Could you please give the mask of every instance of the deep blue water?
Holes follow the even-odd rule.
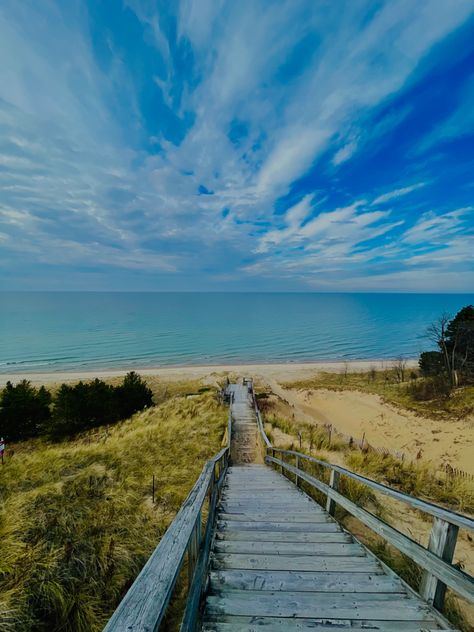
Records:
[[[0,293],[0,373],[146,367],[187,364],[211,364],[249,362],[299,362],[334,359],[375,359],[416,356],[430,345],[424,335],[428,324],[446,311],[453,315],[463,306],[474,302],[474,294],[328,294],[290,293],[13,293]]]

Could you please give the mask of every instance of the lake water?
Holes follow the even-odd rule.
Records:
[[[0,294],[0,374],[45,371],[153,367],[170,365],[275,362],[299,362],[323,360],[393,358],[399,356],[414,357],[430,346],[424,335],[428,324],[445,312],[454,315],[461,307],[474,302],[474,295],[436,294],[331,294],[285,293],[16,293],[4,292]]]

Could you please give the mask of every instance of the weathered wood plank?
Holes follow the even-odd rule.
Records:
[[[241,511],[240,513],[234,508],[227,511],[219,511],[219,520],[233,521],[256,522],[272,522],[277,521],[289,524],[297,523],[298,524],[314,524],[329,523],[328,517],[324,514],[298,512],[294,514],[285,514],[284,512],[276,513],[268,513],[264,512],[258,513]]]
[[[333,489],[337,491],[339,487],[339,482],[340,474],[335,470],[331,470],[330,477],[329,486]],[[335,516],[336,504],[334,500],[328,496],[326,506],[326,510],[330,516]]]
[[[285,484],[278,482],[268,482],[264,483],[254,482],[252,485],[252,492],[257,496],[262,496],[269,493],[291,492],[291,483]],[[246,490],[243,488],[241,483],[227,482],[223,488],[223,494],[234,493],[240,493],[244,494]]]
[[[390,595],[379,593],[356,593],[346,594],[273,592],[269,593],[258,591],[225,592],[221,595],[212,595],[207,598],[206,611],[211,615],[228,614],[228,615],[295,617],[345,618],[356,620],[371,618],[385,621],[396,620],[422,620],[429,617],[429,609],[418,600],[408,598],[401,595]]]
[[[289,555],[324,556],[354,556],[361,557],[365,556],[365,551],[357,544],[321,543],[317,544],[313,543],[291,542],[270,542],[226,541],[216,541],[214,545],[214,551],[217,553],[240,553],[260,555]]]
[[[216,531],[216,540],[223,540],[247,541],[260,542],[306,542],[319,543],[328,542],[337,543],[352,542],[352,538],[349,534],[339,531],[325,533],[311,532],[313,533],[289,531],[285,532],[279,531],[259,531],[249,530],[245,531],[235,530]]]
[[[428,632],[439,629],[435,620],[403,621],[382,621],[368,620],[352,621],[348,619],[331,619],[330,623],[326,620],[313,618],[297,619],[271,617],[252,617],[221,615],[219,621],[207,620],[203,627],[203,632],[262,632],[296,632],[310,630],[318,632],[334,632],[339,629],[343,630],[364,630],[378,632]]]
[[[400,581],[381,573],[354,573],[342,572],[338,573],[285,571],[239,570],[231,570],[211,571],[210,576],[211,590],[216,593],[225,590],[248,590],[314,592],[327,592],[348,593],[357,592],[372,593],[376,592],[389,593],[400,593],[404,592]]]
[[[446,562],[451,563],[453,559],[459,528],[458,526],[450,524],[438,518],[434,518],[432,529],[430,535],[428,549]],[[428,572],[429,571],[425,571],[421,585],[420,593],[428,603],[430,603],[436,608],[441,611],[443,609],[446,590],[446,585]]]
[[[304,532],[308,533],[315,532],[340,532],[341,528],[338,524],[331,522],[294,522],[272,521],[254,521],[222,520],[218,518],[217,529],[228,530],[244,530],[277,531]]]
[[[296,555],[291,557],[274,555],[228,554],[212,553],[212,566],[216,569],[243,569],[274,570],[315,571],[338,572],[359,572],[364,573],[376,571],[380,569],[379,565],[374,561],[366,557],[341,557]]]
[[[292,510],[295,511],[303,511],[321,515],[327,515],[322,509],[317,507],[309,502],[304,502],[297,499],[292,501],[286,500],[281,500],[275,499],[273,502],[271,499],[261,500],[256,499],[250,502],[229,499],[221,501],[220,506],[223,510],[236,509],[247,509],[250,511],[260,509],[266,510],[270,509],[274,510],[280,508],[280,510],[285,509],[285,513]]]

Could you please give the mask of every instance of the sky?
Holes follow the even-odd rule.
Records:
[[[21,290],[472,292],[474,288],[474,9],[473,0],[169,0],[1,0],[0,13],[0,289]]]

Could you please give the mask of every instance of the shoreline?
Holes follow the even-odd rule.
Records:
[[[0,374],[0,387],[4,386],[8,380],[14,383],[25,379],[34,384],[43,384],[63,382],[73,382],[95,378],[106,379],[120,377],[132,370],[143,376],[160,377],[169,381],[184,379],[201,379],[212,374],[222,374],[228,372],[252,375],[260,375],[283,379],[290,378],[299,379],[318,372],[338,372],[347,368],[349,372],[366,371],[372,368],[379,370],[391,367],[396,359],[378,359],[366,360],[331,360],[310,362],[262,363],[242,363],[198,365],[170,365],[162,367],[134,367],[118,369],[103,369],[65,370],[40,372],[30,371]],[[407,368],[413,368],[418,366],[418,359],[405,359]]]

